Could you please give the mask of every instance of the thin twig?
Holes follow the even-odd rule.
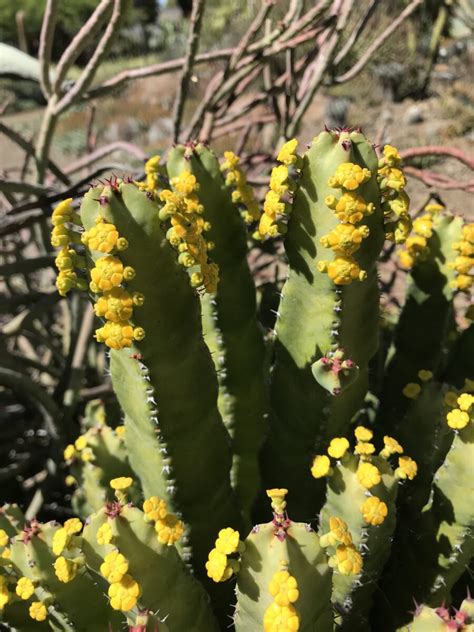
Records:
[[[182,70],[181,79],[175,101],[173,120],[173,141],[178,143],[185,103],[189,89],[189,85],[192,71],[197,51],[205,4],[205,0],[193,0],[191,18],[188,38],[186,55]]]
[[[24,150],[28,155],[35,155],[35,149],[32,143],[19,134],[19,133],[0,121],[0,133],[2,133]],[[71,181],[51,159],[47,159],[46,165],[53,175],[64,184],[69,185]]]
[[[403,22],[407,18],[425,1],[423,0],[413,0],[390,25],[390,26],[378,36],[366,50],[359,60],[355,63],[353,67],[345,73],[334,78],[334,83],[343,83],[351,80],[360,73],[373,56],[376,50],[382,46],[382,45]]]
[[[461,190],[468,192],[474,192],[474,180],[466,182],[453,179],[441,174],[425,169],[420,169],[410,166],[405,166],[404,171],[408,174],[422,181],[425,185],[438,189]]]
[[[104,58],[107,54],[114,40],[118,35],[120,23],[123,17],[126,0],[114,0],[114,7],[105,32],[79,78],[72,88],[65,94],[57,104],[55,108],[55,113],[58,114],[62,112],[72,105],[75,101],[79,100],[82,94],[87,90]]]
[[[38,55],[40,67],[39,74],[40,84],[43,94],[47,100],[51,95],[52,91],[50,79],[50,72],[51,54],[55,28],[58,12],[59,0],[47,0],[41,29]]]
[[[472,170],[474,170],[474,158],[462,151],[453,147],[447,147],[434,145],[432,146],[426,146],[406,149],[401,151],[400,152],[401,157],[405,160],[415,157],[431,155],[448,156],[458,160],[467,166]]]
[[[335,66],[339,65],[351,51],[367,25],[368,22],[374,13],[380,1],[381,0],[371,0],[370,4],[363,15],[338,53],[335,57],[333,64]]]
[[[147,157],[146,153],[137,146],[127,142],[121,141],[115,141],[88,154],[69,164],[66,169],[67,173],[71,174],[87,167],[107,156],[115,152],[120,151],[135,157],[140,161],[144,161]]]
[[[113,0],[102,0],[93,13],[74,37],[71,41],[62,55],[56,68],[55,79],[53,87],[55,93],[59,94],[61,90],[61,86],[69,70],[82,52],[83,52],[89,43],[98,33],[112,6]]]

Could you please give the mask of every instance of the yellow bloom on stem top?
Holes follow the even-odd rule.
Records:
[[[469,423],[470,419],[468,412],[455,408],[447,414],[446,418],[448,426],[454,429],[463,429]]]
[[[271,500],[271,506],[274,512],[278,514],[283,514],[286,508],[286,501],[285,499],[288,492],[287,488],[275,488],[273,489],[266,490],[266,494]]]
[[[111,488],[115,490],[121,490],[119,491],[125,490],[132,486],[133,482],[133,478],[129,477],[120,477],[112,479],[111,479],[109,483]]]
[[[370,441],[373,437],[373,432],[369,429],[363,426],[357,426],[354,431],[354,434],[357,440],[357,441],[361,442],[366,441]]]
[[[415,461],[411,458],[407,456],[403,456],[398,458],[399,467],[395,471],[395,475],[402,479],[406,479],[413,480],[417,473],[417,465]]]
[[[291,139],[284,144],[281,148],[277,156],[277,160],[282,163],[288,166],[297,163],[298,159],[298,155],[296,154],[296,150],[299,142],[295,139]]]
[[[342,575],[356,575],[360,573],[362,569],[362,558],[360,554],[353,545],[346,545],[342,544],[337,547],[335,555],[329,559],[329,565],[335,567]]]
[[[96,226],[83,233],[81,237],[82,243],[92,250],[105,254],[109,254],[114,250],[124,250],[128,247],[128,243],[125,238],[121,238],[115,225],[103,221],[99,221]]]
[[[68,548],[71,538],[71,534],[63,527],[58,528],[53,536],[52,543],[52,548],[53,552],[57,557],[61,554],[64,549]]]
[[[344,457],[350,445],[348,440],[343,437],[337,438],[332,439],[329,446],[327,451],[330,456],[336,459],[340,459]]]
[[[82,530],[83,526],[82,522],[77,518],[72,518],[67,520],[64,524],[64,528],[69,534],[73,535],[78,533]]]
[[[220,552],[215,549],[212,549],[209,554],[205,567],[206,567],[207,574],[214,582],[221,582],[225,581],[231,577],[234,571],[228,560],[227,556],[223,553]]]
[[[239,545],[239,532],[229,527],[230,528],[221,529],[215,542],[215,547],[218,551],[227,555],[237,552]]]
[[[354,449],[354,453],[365,456],[373,454],[375,451],[375,447],[372,443],[366,442],[358,442],[355,447]]]
[[[463,393],[458,397],[457,402],[457,403],[459,407],[462,411],[469,412],[474,403],[474,396],[468,393]]]
[[[363,504],[361,507],[361,512],[366,523],[375,526],[382,524],[388,514],[388,508],[385,502],[381,501],[377,496],[370,496]]]
[[[402,454],[403,452],[403,448],[396,439],[389,436],[384,436],[383,440],[385,448],[380,452],[380,456],[387,458],[393,454],[397,453]]]
[[[326,476],[330,472],[330,468],[331,464],[330,459],[325,455],[318,455],[314,458],[311,470],[311,472],[314,478],[320,478]]]

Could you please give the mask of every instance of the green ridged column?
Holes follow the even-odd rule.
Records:
[[[287,487],[290,491],[290,508],[296,519],[313,520],[324,489],[310,478],[311,458],[330,437],[343,434],[363,400],[367,389],[367,364],[376,351],[378,343],[379,299],[375,263],[384,240],[383,215],[380,204],[381,199],[377,176],[378,160],[373,148],[360,132],[321,132],[303,158],[303,167],[292,209],[285,244],[289,265],[289,277],[284,286],[276,325],[275,360],[271,380],[271,420],[270,431],[262,455],[265,487]],[[363,218],[363,224],[369,228],[370,234],[353,256],[367,275],[364,281],[355,281],[349,285],[336,285],[327,274],[318,271],[318,262],[334,258],[332,250],[321,245],[320,239],[335,229],[340,222],[325,201],[327,196],[340,197],[340,190],[329,186],[328,182],[340,164],[350,162],[370,170],[370,179],[354,191],[375,206],[373,213]],[[340,395],[334,396],[319,384],[313,375],[312,366],[337,348],[359,367],[358,376]],[[354,369],[348,379],[356,377]]]

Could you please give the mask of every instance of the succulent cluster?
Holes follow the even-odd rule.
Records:
[[[465,571],[474,553],[474,513],[469,491],[474,441],[474,383],[472,310],[462,310],[457,321],[458,295],[472,288],[472,225],[431,204],[412,222],[398,150],[386,145],[380,158],[360,130],[336,129],[319,133],[303,156],[296,153],[297,140],[288,140],[278,154],[261,214],[237,155],[226,151],[222,164],[204,144],[175,145],[163,161],[156,155],[146,163],[144,182],[114,179],[93,186],[77,207],[71,198],[59,204],[53,213],[53,245],[58,248],[58,290],[63,295],[72,289],[89,290],[96,316],[102,320],[95,337],[109,348],[109,370],[124,419],[108,426],[102,405],[92,402],[87,408],[83,433],[63,451],[76,515],[62,524],[27,521],[17,506],[0,509],[0,613],[12,630],[107,630],[216,632],[232,625],[237,632],[351,631],[468,630],[473,626],[472,600],[466,599],[458,612],[448,609],[465,595]],[[284,234],[289,276],[278,292],[275,328],[266,334],[259,323],[255,284],[247,260],[249,241]],[[398,257],[407,274],[406,300],[399,313],[381,312],[377,262],[386,237],[402,245]]]

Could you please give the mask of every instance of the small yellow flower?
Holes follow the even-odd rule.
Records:
[[[401,158],[397,150],[393,145],[386,144],[383,149],[384,158],[386,163],[391,166],[399,166],[401,163]]]
[[[362,557],[355,548],[354,545],[346,545],[342,544],[337,547],[334,561],[337,569],[342,575],[356,575],[360,573],[362,569]]]
[[[132,346],[134,338],[134,329],[129,321],[115,322],[107,321],[104,326],[95,331],[96,341],[105,343],[110,348],[117,350]]]
[[[54,563],[55,573],[60,582],[68,583],[74,579],[77,573],[78,565],[77,563],[62,556],[59,556]]]
[[[67,532],[67,533],[72,535],[78,533],[82,530],[83,526],[82,522],[77,518],[72,518],[67,520],[64,524],[64,528]]]
[[[421,391],[421,386],[417,383],[409,383],[403,388],[402,392],[404,396],[410,399],[416,399],[419,395]]]
[[[25,577],[21,577],[18,581],[15,590],[16,594],[23,600],[27,600],[33,595],[34,591],[34,586],[31,580]]]
[[[380,472],[377,467],[370,463],[366,462],[360,462],[357,471],[357,478],[361,485],[367,489],[369,489],[377,485],[381,482],[381,476]]]
[[[329,522],[329,532],[320,536],[320,543],[321,547],[325,548],[329,546],[336,546],[340,544],[348,545],[352,544],[352,536],[348,530],[347,523],[339,517],[330,517]]]
[[[417,465],[414,460],[407,456],[403,456],[398,458],[399,467],[395,471],[395,475],[402,479],[407,479],[411,480],[414,479],[417,473]]]
[[[328,183],[329,186],[335,188],[343,188],[352,191],[358,188],[362,184],[366,182],[370,179],[371,175],[370,171],[366,168],[362,168],[356,164],[348,162],[339,164],[333,177],[329,178]]]
[[[65,478],[65,482],[66,486],[71,487],[77,484],[77,482],[74,476],[70,475],[67,475]]]
[[[76,451],[75,446],[71,444],[70,444],[65,447],[63,455],[65,460],[68,461],[73,459],[75,455]]]
[[[132,486],[133,482],[133,478],[129,477],[119,477],[110,480],[110,487],[115,490],[121,490],[119,491],[125,490]]]
[[[296,151],[299,142],[295,139],[291,139],[284,144],[281,148],[277,156],[277,160],[288,166],[297,162],[298,157]]]
[[[280,606],[276,603],[272,602],[269,607],[265,610],[263,624],[264,632],[298,632],[300,623],[297,611],[293,605]]]
[[[110,544],[113,538],[113,534],[111,526],[107,522],[98,529],[96,535],[96,539],[99,545],[103,545]]]
[[[287,570],[282,570],[274,573],[269,585],[269,592],[274,598],[274,602],[281,606],[287,606],[297,601],[299,597],[298,585],[296,580]]]
[[[64,527],[60,527],[54,534],[52,541],[52,548],[53,552],[57,557],[61,554],[63,550],[67,548],[70,542],[71,535]]]
[[[348,285],[357,280],[362,281],[366,279],[367,275],[366,271],[362,270],[355,259],[351,256],[337,256],[331,261],[320,260],[317,265],[318,272],[327,273],[330,279],[337,285]]]
[[[75,450],[79,451],[83,450],[87,445],[87,443],[88,439],[86,435],[80,435],[76,440],[74,444]]]
[[[124,425],[120,425],[115,428],[115,430],[116,434],[120,437],[124,437],[125,435],[125,427]]]
[[[425,382],[431,380],[433,376],[433,374],[431,371],[423,369],[422,368],[419,372],[418,370],[418,376],[421,381]]]
[[[0,547],[4,547],[8,545],[9,541],[9,537],[6,531],[2,529],[0,529]]]
[[[162,500],[155,496],[152,496],[144,501],[143,505],[143,509],[146,519],[155,522],[160,519],[165,519],[168,513],[168,509],[166,501]]]
[[[314,458],[311,470],[311,472],[314,478],[320,478],[328,475],[330,471],[330,467],[331,463],[329,458],[325,455],[318,455]]]
[[[117,323],[127,321],[132,317],[134,303],[132,295],[118,286],[109,291],[100,296],[94,306],[95,314],[100,317],[104,317],[108,321],[115,322]]]
[[[230,528],[221,529],[215,542],[215,546],[216,550],[227,555],[237,552],[239,545],[239,532],[229,527]]]
[[[375,526],[379,525],[383,523],[388,513],[388,509],[386,503],[382,501],[376,496],[370,496],[363,504],[361,507],[361,512],[366,523]]]
[[[226,555],[214,549],[212,549],[209,554],[205,567],[206,567],[207,574],[214,582],[221,582],[225,581],[231,577],[233,572],[228,563],[228,560]]]
[[[41,622],[46,620],[47,614],[47,609],[45,605],[41,602],[35,601],[30,605],[29,612],[30,617],[35,620]]]
[[[464,411],[460,409],[456,408],[449,412],[446,418],[448,426],[454,429],[462,429],[468,425],[470,419],[468,412]]]
[[[157,534],[158,541],[163,544],[170,546],[176,543],[180,539],[184,532],[184,525],[182,521],[177,518],[174,514],[168,514],[162,519],[158,519],[155,523],[155,530]]]
[[[350,445],[348,440],[343,437],[341,438],[336,438],[332,439],[328,448],[328,455],[336,459],[340,459],[344,457]]]
[[[119,582],[127,573],[129,566],[128,560],[118,551],[113,551],[105,556],[104,561],[100,567],[101,574],[111,583]]]
[[[355,430],[354,429],[354,434],[358,442],[370,441],[373,437],[373,432],[369,429],[363,426],[357,426]]]
[[[380,456],[387,458],[393,454],[397,453],[402,454],[403,452],[403,447],[399,444],[397,440],[389,436],[384,436],[383,440],[385,445],[384,449],[380,452]]]
[[[471,408],[474,403],[474,396],[468,393],[464,393],[459,396],[457,400],[457,404],[461,410],[466,412],[470,412]]]
[[[354,452],[357,454],[365,456],[373,454],[375,451],[375,447],[372,443],[366,442],[358,442],[356,446],[355,447]]]
[[[271,498],[271,505],[274,512],[278,514],[283,514],[286,508],[286,502],[285,498],[288,492],[288,490],[284,488],[276,488],[272,489],[266,490],[267,497]]]
[[[140,588],[138,583],[130,575],[126,574],[118,581],[111,583],[108,590],[108,594],[110,598],[110,604],[112,608],[116,610],[127,611],[131,610],[136,604],[140,593]]]

